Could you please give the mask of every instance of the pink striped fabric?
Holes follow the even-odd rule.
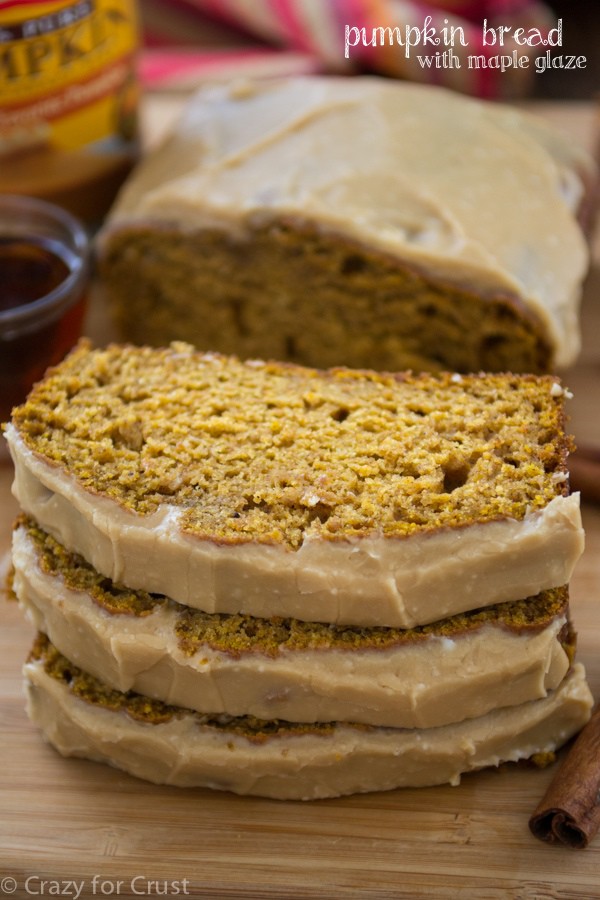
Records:
[[[511,97],[526,93],[534,71],[533,66],[519,67],[507,65],[504,71],[497,67],[500,54],[510,58],[515,50],[519,57],[539,55],[539,48],[517,45],[510,34],[506,35],[502,47],[483,42],[483,20],[491,27],[538,28],[543,34],[556,25],[556,19],[542,0],[172,0],[152,0],[152,7],[164,7],[165,43],[169,38],[169,19],[176,11],[202,14],[233,28],[235,32],[264,42],[260,52],[268,56],[271,48],[299,54],[308,69],[319,70],[344,72],[369,71],[422,82],[442,84],[463,92],[485,97]],[[407,28],[422,30],[426,21],[441,35],[450,35],[453,27],[456,40],[451,44],[443,39],[439,47],[421,42],[409,48],[398,44],[398,35],[405,37]],[[469,55],[481,57],[478,65],[469,65]],[[347,59],[345,53],[347,36],[350,40]],[[197,60],[201,77],[202,59],[200,55]],[[236,65],[241,61],[234,56],[229,59]],[[463,34],[467,47],[459,43]]]

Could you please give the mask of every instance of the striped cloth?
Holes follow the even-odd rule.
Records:
[[[146,0],[141,4],[146,27],[146,45],[152,49],[145,55],[141,76],[155,85],[173,82],[201,80],[238,74],[289,74],[319,71],[348,73],[370,71],[394,77],[444,85],[463,92],[489,98],[525,95],[536,72],[531,59],[543,52],[543,48],[517,44],[511,36],[517,28],[538,29],[543,36],[558,23],[556,18],[541,0]],[[166,56],[155,47],[171,43],[187,45],[187,52]],[[219,49],[204,46],[205,35],[216,27],[221,29],[217,41]],[[483,21],[496,32],[496,42],[491,44],[492,32],[484,43]],[[500,46],[496,30],[501,26],[511,26]],[[425,39],[425,34],[441,38],[438,46]],[[514,66],[515,58],[529,58],[529,64]],[[468,56],[478,57],[477,64],[469,65]]]

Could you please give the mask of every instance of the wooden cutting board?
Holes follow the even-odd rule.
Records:
[[[600,898],[600,837],[586,851],[570,851],[538,843],[528,832],[527,819],[542,796],[555,769],[541,771],[509,766],[464,777],[461,786],[406,790],[309,803],[268,801],[206,791],[153,786],[97,763],[63,759],[42,740],[25,716],[20,670],[33,634],[15,604],[0,599],[0,896],[127,897],[186,896],[216,898],[256,897],[299,898],[471,898],[475,900],[559,898]],[[587,546],[572,583],[572,613],[579,635],[579,658],[586,666],[592,691],[600,700],[600,508],[584,505]],[[584,309],[585,346],[580,363],[566,378],[576,395],[570,406],[573,431],[580,442],[600,441],[598,402],[600,383],[600,307],[600,268],[597,264],[587,288]],[[12,473],[6,463],[0,467],[0,556],[6,566],[10,529],[17,508],[8,491]],[[553,107],[550,114],[573,133],[585,133],[592,119],[589,107]],[[147,114],[164,124],[173,108],[164,99],[148,106]],[[101,342],[106,330],[101,311],[93,309],[88,330]]]
[[[16,879],[25,897],[26,878],[32,893],[41,894],[40,879],[84,881],[87,896],[133,897],[144,888],[147,896],[159,896],[157,885],[165,896],[184,895],[215,898],[254,897],[303,898],[431,897],[490,898],[600,898],[600,839],[583,852],[541,845],[529,833],[526,821],[544,792],[553,770],[540,771],[509,766],[464,777],[461,785],[367,795],[311,803],[270,801],[205,791],[153,786],[96,763],[62,758],[44,743],[24,714],[20,668],[33,635],[14,602],[4,601],[1,608],[0,655],[0,898],[3,876]],[[594,695],[600,698],[600,509],[585,508],[584,515],[589,542],[572,584],[572,609],[579,633],[579,658],[585,663]]]

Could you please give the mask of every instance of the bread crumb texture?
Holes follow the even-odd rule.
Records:
[[[479,296],[475,289],[460,288],[421,273],[378,251],[306,223],[277,221],[261,226],[252,226],[244,237],[235,239],[219,230],[206,228],[185,233],[166,224],[150,227],[130,221],[110,234],[100,268],[120,334],[133,343],[161,346],[184,335],[194,344],[224,353],[282,359],[310,366],[345,366],[425,370],[549,372],[553,353],[546,327],[530,307],[509,296]]]
[[[84,341],[61,365],[49,371],[22,406],[15,408],[12,418],[26,445],[74,478],[86,490],[109,498],[140,515],[150,515],[165,503],[180,509],[180,529],[193,535],[225,543],[255,542],[281,545],[293,552],[310,536],[334,540],[374,534],[393,537],[509,517],[522,520],[528,510],[542,509],[555,495],[568,493],[568,482],[562,477],[571,443],[564,433],[563,397],[554,388],[556,377],[502,374],[390,374],[340,368],[323,371],[283,363],[251,361],[198,352],[182,342],[160,349],[114,345],[94,351]]]

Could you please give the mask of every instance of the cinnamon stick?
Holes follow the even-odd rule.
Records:
[[[580,491],[584,502],[600,503],[600,448],[588,445],[579,447],[569,458],[568,466],[570,471],[570,485],[572,491]]]
[[[559,843],[574,849],[586,848],[600,827],[600,704],[589,721],[580,733],[564,761],[549,786],[544,797],[529,821],[530,830],[535,837],[552,844]]]

